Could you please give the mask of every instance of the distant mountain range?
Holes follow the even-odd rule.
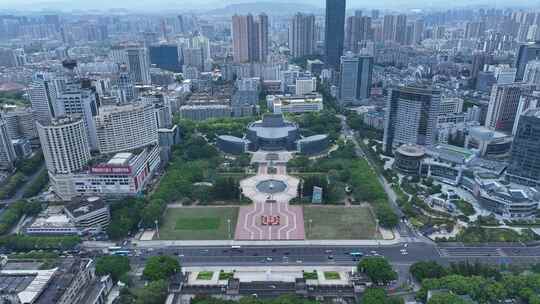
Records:
[[[264,12],[274,15],[291,15],[298,11],[307,12],[323,12],[326,0],[193,0],[118,0],[112,1],[106,0],[1,0],[0,11],[28,10],[36,12],[45,10],[49,11],[53,10],[66,12],[73,11],[98,10],[105,11],[116,8],[124,8],[129,11],[169,13],[174,12],[207,12],[211,14],[239,14]],[[456,7],[476,7],[480,6],[501,8],[512,7],[540,7],[540,1],[534,0],[514,0],[510,1],[496,0],[440,0],[379,0],[375,1],[361,0],[347,0],[347,6],[349,10],[360,8],[371,9],[375,8],[383,10],[440,9],[450,9]]]
[[[322,8],[314,5],[303,3],[299,3],[295,1],[289,2],[268,2],[259,2],[243,3],[231,4],[224,7],[206,11],[207,14],[221,15],[246,14],[250,13],[255,14],[262,12],[271,15],[290,15],[296,12],[313,12],[313,13],[322,11]]]

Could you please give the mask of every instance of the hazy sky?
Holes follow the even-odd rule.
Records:
[[[124,8],[137,10],[146,9],[155,11],[205,9],[218,8],[234,3],[251,2],[292,2],[284,0],[176,0],[0,0],[0,10],[5,9],[28,10],[38,11],[43,9],[62,10],[66,11],[84,9],[97,9]],[[448,8],[452,6],[484,5],[502,8],[510,5],[517,6],[531,6],[540,7],[540,1],[536,0],[454,0],[379,0],[375,1],[369,0],[348,0],[346,5],[350,8],[370,8],[374,6],[381,9],[420,8]],[[320,7],[324,7],[324,0],[294,0],[294,2],[312,5]]]

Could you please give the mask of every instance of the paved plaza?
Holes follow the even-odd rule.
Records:
[[[299,180],[291,176],[287,175],[285,162],[274,163],[274,160],[269,160],[258,154],[256,162],[259,164],[257,175],[241,181],[240,184],[244,195],[252,200],[253,204],[241,207],[239,212],[237,226],[235,232],[235,240],[304,240],[305,238],[303,211],[301,206],[290,206],[289,201],[296,197],[299,184]],[[272,154],[269,158],[279,158],[276,155]]]

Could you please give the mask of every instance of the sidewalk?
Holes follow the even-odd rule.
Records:
[[[210,240],[206,241],[188,240],[163,240],[141,241],[132,241],[132,245],[139,247],[151,247],[174,246],[192,246],[196,247],[217,246],[299,246],[381,246],[396,245],[401,243],[401,238],[398,237],[392,240],[295,240],[287,241],[283,240],[273,241],[246,241],[224,240]]]

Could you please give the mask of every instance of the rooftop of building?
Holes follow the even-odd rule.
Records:
[[[540,118],[540,108],[535,108],[537,109],[530,109],[526,111],[523,115],[526,116],[531,117]]]
[[[102,198],[94,197],[90,197],[88,198],[81,198],[75,199],[69,204],[65,205],[65,209],[75,218],[80,217],[93,212],[104,208],[107,206]]]
[[[63,260],[59,267],[58,267],[54,276],[47,288],[42,292],[34,303],[37,304],[44,304],[57,303],[60,298],[63,294],[70,286],[78,274],[80,270],[86,267],[91,260],[87,259],[73,258],[68,258]]]
[[[34,302],[46,288],[56,272],[56,268],[48,270],[4,270],[0,271],[0,290],[3,292],[12,293],[16,293],[21,303],[34,303]],[[53,301],[48,303],[54,303]]]
[[[258,137],[265,138],[284,138],[288,136],[289,132],[299,129],[295,124],[284,119],[283,115],[279,114],[265,114],[261,120],[251,123],[248,127],[249,130],[256,132]]]
[[[475,157],[475,153],[468,149],[460,147],[444,144],[438,144],[431,147],[426,147],[426,152],[429,156],[443,159],[443,160],[455,163],[464,164],[470,161]]]
[[[421,157],[425,155],[426,153],[424,148],[417,145],[407,144],[399,147],[395,152],[405,156],[414,157]]]

